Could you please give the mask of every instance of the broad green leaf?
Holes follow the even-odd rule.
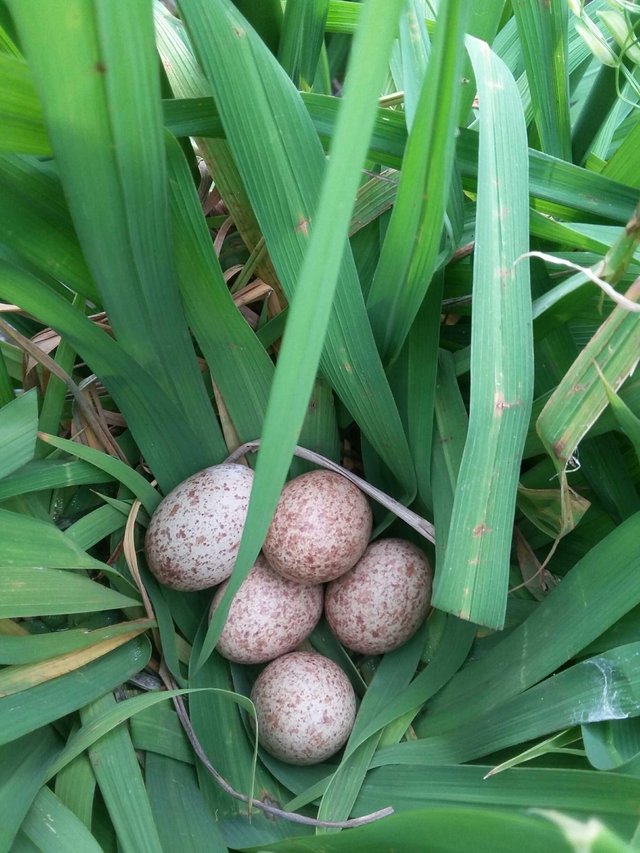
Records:
[[[158,48],[171,89],[178,99],[210,95],[210,86],[194,54],[182,21],[169,13],[159,0],[154,1],[154,12]],[[201,137],[195,140],[199,150],[228,209],[230,217],[248,249],[253,252],[261,243],[262,235],[239,172],[227,142],[223,139],[214,139]],[[281,289],[270,260],[263,251],[256,261],[256,271],[259,277],[274,288],[275,292],[281,297]]]
[[[195,764],[196,759],[175,711],[166,704],[158,704],[141,711],[131,718],[130,726],[133,743],[136,749],[157,753],[188,764]]]
[[[39,850],[46,850],[50,853],[67,853],[71,850],[83,851],[83,853],[101,853],[102,848],[83,822],[48,788],[44,786],[38,794],[21,827],[21,831]]]
[[[50,286],[70,299],[71,294],[65,293],[59,282],[63,282],[100,308],[101,300],[82,253],[57,174],[52,168],[33,158],[8,154],[0,154],[0,233],[4,235],[2,256],[16,263],[18,255],[21,259],[20,265],[37,275],[44,275]],[[10,243],[5,241],[10,235]]]
[[[584,220],[586,215],[611,223],[626,224],[632,214],[637,203],[637,190],[625,184],[529,148],[529,194],[536,209],[555,216],[560,211],[570,219]],[[210,99],[198,99],[194,101],[164,102],[165,120],[169,129],[177,135],[209,135],[218,137],[223,133],[221,121]],[[368,159],[396,169],[400,168],[407,136],[404,117],[400,113],[380,108],[369,145]],[[333,135],[340,99],[313,93],[302,93],[301,97],[316,130],[326,146]],[[465,189],[475,191],[477,187],[479,137],[475,130],[461,129],[457,139],[456,160],[461,172]]]
[[[424,645],[424,631],[422,630],[399,649],[384,656],[364,696],[340,766],[331,780],[323,796],[318,812],[319,818],[327,820],[344,820],[348,818],[380,739],[380,732],[364,740],[358,732],[387,704],[390,695],[396,695],[406,688],[417,668]]]
[[[128,731],[122,726],[106,734],[89,748],[89,756],[100,790],[116,832],[121,850],[133,853],[144,851],[163,853],[137,758]],[[116,706],[114,695],[105,695],[81,709],[81,721],[86,725],[100,715]]]
[[[4,478],[34,458],[37,428],[37,393],[33,390],[23,394],[10,403],[0,409],[0,445],[2,452],[0,459],[0,479]]]
[[[248,441],[260,435],[274,369],[270,358],[234,304],[214,250],[184,156],[174,139],[167,139],[167,150],[173,230],[180,290],[186,316],[223,398],[241,442]]]
[[[79,547],[87,550],[108,536],[124,527],[126,523],[126,514],[115,506],[107,504],[85,515],[65,529],[65,536],[73,541]]]
[[[146,637],[138,637],[125,645],[89,664],[81,670],[64,675],[54,680],[0,700],[0,744],[8,743],[78,709],[121,684],[145,667],[150,657],[150,645]]]
[[[514,84],[504,64],[482,43],[470,38],[466,42],[473,63],[480,93],[480,151],[473,295],[470,420],[458,481],[445,558],[436,575],[433,594],[433,605],[480,624],[501,628],[505,615],[511,539],[519,465],[527,429],[533,393],[533,361],[528,267],[515,263],[528,246],[528,207],[526,197],[527,170],[525,129]]]
[[[4,565],[0,571],[0,618],[9,618],[74,613],[82,613],[140,606],[140,602],[113,590],[80,574],[36,565],[31,560],[31,565]],[[80,568],[80,566],[72,565],[68,568]]]

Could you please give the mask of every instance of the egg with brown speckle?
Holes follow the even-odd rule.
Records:
[[[355,693],[345,672],[329,659],[317,653],[293,652],[273,660],[262,672],[255,683],[251,695],[257,714],[259,740],[264,749],[276,757],[291,764],[306,765],[323,761],[339,750],[347,740],[354,723],[356,711]]]
[[[306,473],[288,482],[282,492],[263,547],[264,554],[271,566],[284,577],[303,583],[321,583],[338,577],[350,569],[362,555],[368,543],[372,527],[372,514],[366,496],[350,481],[335,472],[317,470]]]
[[[149,569],[161,583],[178,590],[199,590],[219,584],[230,576],[234,566],[245,522],[253,480],[253,471],[244,465],[226,463],[207,468],[191,476],[166,495],[153,514],[146,534],[145,547]]]
[[[309,636],[322,614],[324,591],[322,586],[301,584],[285,579],[270,568],[263,556],[260,556],[234,597],[227,620],[217,645],[217,651],[225,657],[237,663],[254,664],[266,662],[293,650]],[[216,591],[211,608],[211,616],[215,611],[228,585],[228,580]]]
[[[332,631],[339,641],[350,650],[364,654],[381,654],[397,648],[409,639],[423,622],[430,604],[432,581],[432,571],[426,556],[418,547],[407,541],[391,538],[379,540],[369,546],[360,560],[350,571],[327,586],[325,598],[325,614]]]

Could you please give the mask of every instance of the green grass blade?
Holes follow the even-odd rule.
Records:
[[[0,125],[4,129],[0,139],[0,149],[27,154],[49,155],[51,150],[43,120],[41,106],[37,96],[25,60],[0,52]]]
[[[88,665],[80,671],[68,674],[15,695],[0,699],[0,744],[8,743],[80,708],[126,681],[146,666],[151,652],[149,641],[144,637],[139,637]]]
[[[637,698],[640,685],[640,673],[634,661],[640,647],[637,643],[615,649],[600,656],[583,661],[542,682],[502,705],[475,716],[473,724],[407,744],[390,747],[380,752],[379,760],[395,763],[402,752],[416,752],[426,764],[461,763],[577,725],[611,719],[623,719],[637,713]]]
[[[79,238],[120,345],[137,361],[155,374],[171,401],[189,415],[199,443],[213,455],[219,453],[217,424],[207,397],[179,301],[170,238],[158,68],[154,47],[151,2],[127,6],[70,1],[63,9],[27,2],[9,3],[43,104],[47,127]]]
[[[469,38],[468,46],[478,81],[481,101],[479,187],[476,220],[476,245],[473,294],[470,424],[456,491],[445,559],[435,577],[433,605],[480,624],[501,628],[505,615],[511,538],[520,460],[529,419],[533,389],[533,360],[528,266],[514,262],[528,247],[528,225],[526,139],[517,90],[504,64],[482,43]]]
[[[88,550],[106,537],[124,528],[127,516],[118,508],[107,504],[85,515],[65,529],[65,536],[73,540],[76,545],[84,550]]]
[[[563,472],[568,460],[574,452],[580,440],[609,403],[607,393],[600,377],[604,377],[615,392],[633,371],[640,357],[637,345],[638,332],[640,328],[640,315],[630,312],[623,306],[616,307],[589,343],[582,351],[553,393],[539,417],[537,423],[537,430],[558,471]],[[635,283],[626,295],[635,302],[640,298],[640,286]]]
[[[36,567],[13,567],[5,565],[0,576],[0,618],[8,618],[103,611],[140,605],[138,601],[106,587],[82,575],[50,568]],[[29,553],[22,559],[29,560]],[[32,555],[31,562],[35,562]]]
[[[0,286],[6,299],[12,300],[66,337],[98,376],[103,379],[128,424],[162,489],[167,491],[196,471],[221,460],[226,456],[226,448],[220,435],[218,451],[212,456],[209,447],[198,442],[197,435],[192,429],[192,420],[177,408],[161,389],[155,378],[129,357],[116,342],[61,296],[53,292],[42,282],[26,272],[0,261]]]
[[[5,154],[0,157],[0,234],[10,236],[10,243],[3,239],[4,246],[11,251],[13,261],[19,254],[27,265],[34,265],[37,273],[46,273],[52,286],[62,292],[58,280],[63,282],[101,309],[101,300],[80,248],[59,181],[52,171],[31,158]]]
[[[86,647],[117,635],[130,632],[134,628],[139,627],[142,631],[154,626],[151,620],[141,620],[137,622],[126,622],[87,631],[85,628],[60,631],[41,634],[26,634],[18,636],[0,634],[0,664],[30,664]]]
[[[158,47],[166,74],[174,94],[178,98],[189,98],[210,95],[210,86],[201,68],[197,62],[182,21],[172,15],[156,0],[154,6],[154,12]],[[261,241],[262,235],[245,189],[243,181],[226,140],[200,137],[196,140],[199,151],[213,176],[215,184],[226,204],[229,214],[248,249],[252,252]],[[280,286],[268,256],[263,252],[255,267],[258,275],[279,293]],[[217,135],[221,135],[221,127]]]
[[[37,459],[24,465],[13,474],[5,478],[0,483],[0,500],[5,500],[16,495],[25,494],[31,492],[84,484],[95,484],[113,482],[113,478],[97,469],[93,465],[77,460],[66,461],[61,459]]]
[[[278,49],[278,61],[291,78],[297,88],[309,89],[313,83],[324,37],[324,30],[330,0],[314,0],[310,3],[305,0],[291,0],[285,7]]]
[[[343,282],[350,254],[335,248],[344,246],[376,106],[399,7],[388,3],[382,11],[373,0],[373,9],[354,50],[351,74],[334,138],[335,154],[331,156],[309,239],[309,224],[300,208],[294,238],[298,252],[306,248],[269,401],[247,523],[234,575],[209,629],[199,663],[211,652],[225,619],[232,598],[257,555],[267,531],[301,429],[327,330],[333,328],[326,352],[333,357],[325,360],[324,367],[340,364],[340,375],[356,376],[363,352],[356,354],[342,332],[336,336],[336,321],[358,302],[356,294],[338,291],[333,323],[329,323],[332,301],[341,272]],[[215,44],[213,25],[217,21],[216,39],[223,37],[238,62],[244,58],[245,43],[250,43],[251,36],[226,6],[201,8],[200,0],[182,3],[182,10],[208,73],[223,115],[228,108],[228,135],[240,117],[234,110],[235,103],[227,103],[218,61],[214,70],[208,46]],[[266,62],[262,70],[277,95],[294,103],[275,68]],[[413,471],[408,472],[398,448],[395,457],[398,480],[414,483]],[[387,412],[397,424],[396,443],[403,432],[385,381],[387,402],[393,407]],[[390,447],[380,445],[381,433],[376,429],[376,445],[388,463]],[[300,177],[291,173],[290,152],[286,167],[297,197],[300,190],[294,188]],[[378,399],[378,423],[384,423],[384,432],[392,423],[380,414],[383,402]],[[355,403],[352,378],[344,386],[350,402]],[[360,422],[364,432],[373,424],[368,413]],[[254,78],[258,68],[252,61],[245,69]],[[206,42],[202,43],[203,20],[208,21]],[[193,18],[198,7],[200,12],[198,33]],[[242,38],[229,26],[233,22],[242,29]],[[277,254],[272,247],[271,254],[277,269]],[[260,196],[264,198],[267,188],[262,186]],[[374,26],[373,14],[381,15]],[[268,245],[267,222],[263,224]],[[282,411],[289,413],[283,424]],[[360,406],[352,412],[358,418]],[[273,114],[265,117],[272,124]]]
[[[571,130],[569,110],[568,47],[568,7],[565,0],[551,0],[547,3],[530,3],[526,2],[514,2],[513,8],[528,81],[541,148],[545,153],[564,160],[571,161]]]
[[[153,513],[161,499],[159,494],[139,472],[125,464],[120,460],[82,444],[55,436],[40,433],[39,439],[80,459],[103,471],[128,488],[140,501],[149,514]]]
[[[0,540],[0,564],[9,568],[48,566],[52,568],[71,568],[104,569],[104,564],[91,557],[79,548],[51,523],[0,508],[0,524],[2,524],[3,536]]]
[[[21,827],[21,831],[39,850],[45,850],[49,853],[67,853],[71,850],[83,851],[83,853],[102,853],[102,848],[83,822],[48,788],[44,786],[38,794]]]
[[[180,290],[186,316],[224,400],[241,442],[248,441],[260,435],[274,369],[271,360],[234,304],[213,248],[186,162],[175,140],[169,139],[167,148],[175,248]],[[215,325],[211,321],[212,316],[216,318]]]
[[[581,728],[583,742],[589,762],[598,770],[613,770],[626,764],[637,758],[640,754],[640,719],[636,716],[626,719],[618,719],[584,724]]]
[[[0,747],[0,847],[5,850],[11,849],[12,842],[22,822],[44,781],[44,770],[60,749],[60,740],[51,727],[44,727],[38,731]]]
[[[530,853],[547,853],[551,850],[561,853],[569,853],[578,849],[571,843],[572,833],[540,815],[518,814],[489,810],[480,811],[459,806],[446,809],[426,809],[398,815],[332,837],[329,842],[325,835],[306,839],[292,839],[276,844],[244,849],[248,853],[256,853],[260,850],[288,853],[345,853],[354,849],[383,851],[402,850],[413,853],[427,849],[436,853],[458,853],[462,850],[472,850],[476,853],[494,853],[498,850],[526,849]],[[589,825],[589,836],[603,853],[629,853],[629,846],[598,822]],[[578,842],[587,829],[587,825],[576,824],[572,829]]]
[[[397,197],[374,278],[367,299],[367,308],[383,361],[386,365],[396,358],[409,332],[433,274],[440,245],[446,201],[451,181],[455,147],[455,136],[460,100],[460,83],[465,25],[469,4],[463,0],[449,0],[440,4],[435,40],[424,79],[416,113],[406,145]]]
[[[95,777],[89,761],[86,755],[82,755],[57,774],[55,781],[55,794],[88,828],[92,826],[92,816],[96,786]]]
[[[632,444],[639,459],[640,459],[640,420],[618,394],[614,390],[602,374],[601,379],[604,385],[611,410],[620,428],[624,433]]]
[[[640,601],[640,587],[638,571],[640,556],[634,544],[640,535],[640,513],[636,513],[591,548],[526,620],[478,660],[470,664],[453,678],[431,702],[429,713],[417,726],[418,735],[424,736],[451,729],[520,693],[560,667],[612,625]]]
[[[538,210],[557,215],[559,205],[564,216],[584,222],[584,216],[626,225],[637,203],[637,191],[631,186],[529,148],[529,193]],[[164,102],[166,126],[178,136],[205,134],[218,137],[223,133],[221,122],[211,100],[199,99],[192,102]],[[400,113],[380,108],[369,147],[369,159],[395,169],[400,168],[407,136],[404,117]],[[317,132],[327,146],[333,134],[340,99],[313,93],[302,93],[301,97]],[[479,138],[477,131],[462,128],[457,139],[456,157],[463,179],[465,189],[475,192],[477,187]]]
[[[343,820],[349,817],[380,739],[380,731],[365,739],[360,735],[360,731],[388,702],[390,697],[406,688],[418,665],[424,644],[424,631],[419,631],[410,641],[397,650],[384,656],[367,690],[359,709],[355,725],[345,749],[344,758],[325,791],[318,812],[318,818],[326,820]]]
[[[145,756],[145,781],[152,809],[159,834],[164,849],[206,850],[210,853],[226,853],[227,849],[219,828],[202,795],[193,769],[185,764],[151,752]]]
[[[317,223],[317,204],[325,168],[325,158],[300,99],[285,74],[226,3],[212,6],[199,0],[189,0],[180,6],[195,48],[212,87],[229,142],[287,298],[291,300],[298,287],[307,283],[299,273],[309,241],[309,222]],[[413,469],[397,412],[379,361],[366,317],[351,253],[347,248],[344,253],[321,369],[375,448],[409,494],[415,487]],[[346,198],[345,188],[340,187],[335,202]],[[348,138],[347,151],[354,150],[354,139]],[[330,257],[342,256],[333,246]],[[367,78],[374,78],[372,65]],[[244,34],[239,38],[234,27]],[[352,198],[346,201],[351,211]]]
[[[136,853],[163,853],[136,755],[128,731],[123,726],[106,734],[89,749],[89,756],[99,787],[118,837],[118,842],[124,852]],[[113,695],[108,694],[95,701],[81,710],[81,720],[86,726],[98,716],[116,705]]]
[[[389,765],[374,769],[368,775],[355,811],[359,816],[375,810],[389,802],[398,812],[428,807],[465,806],[483,809],[492,808],[525,810],[534,808],[559,810],[586,817],[595,816],[609,825],[615,825],[636,814],[634,806],[640,791],[640,779],[612,773],[599,773],[589,770],[553,768],[515,768],[488,778],[486,774],[493,769],[490,765],[425,765],[419,762],[414,765]]]
[[[3,452],[0,458],[0,479],[4,478],[33,459],[35,452],[38,413],[37,408],[37,393],[33,390],[24,394],[0,409],[0,446]]]
[[[145,630],[146,626],[136,625],[134,629],[122,634],[116,634],[111,637],[46,660],[27,664],[4,667],[0,672],[0,697],[6,697],[45,683],[66,673],[75,671],[106,654],[125,643]]]

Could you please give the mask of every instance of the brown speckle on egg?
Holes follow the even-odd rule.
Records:
[[[282,492],[263,548],[265,556],[272,567],[283,576],[295,581],[307,583],[321,583],[339,577],[355,564],[366,548],[372,529],[372,514],[366,497],[357,487],[344,477],[329,471],[312,471],[288,482]]]
[[[332,631],[341,643],[350,650],[365,654],[381,654],[397,648],[409,639],[423,622],[430,603],[432,580],[432,572],[426,555],[412,543],[399,539],[383,539],[371,544],[353,569],[327,586],[325,600],[325,614]]]
[[[228,463],[207,468],[191,476],[168,494],[154,512],[146,534],[145,547],[150,570],[161,583],[178,590],[198,590],[216,585],[227,579],[233,570],[245,521],[253,480],[253,471],[242,465]]]
[[[319,585],[307,585],[289,581],[272,570],[261,555],[234,597],[227,620],[217,645],[218,652],[235,663],[256,664],[271,660],[293,650],[308,637],[320,618],[323,606],[323,587]],[[211,614],[215,611],[228,585],[228,580],[217,590],[212,603]]]
[[[278,658],[266,667],[256,681],[250,697],[256,708],[260,744],[272,755],[291,764],[305,765],[320,762],[337,752],[346,742],[353,726],[356,710],[355,694],[349,680],[341,668],[324,656],[314,653],[294,652]]]

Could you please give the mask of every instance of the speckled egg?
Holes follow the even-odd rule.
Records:
[[[367,546],[372,526],[372,514],[366,497],[357,487],[339,474],[319,470],[303,474],[287,483],[282,492],[263,549],[265,556],[272,567],[283,576],[295,581],[307,583],[321,583],[339,577],[355,565]]]
[[[291,764],[305,765],[320,762],[337,752],[347,740],[354,723],[356,711],[355,695],[349,680],[341,668],[324,656],[314,653],[294,652],[275,659],[265,668],[255,682],[250,696],[256,708],[260,744],[272,755]]]
[[[342,644],[350,650],[364,654],[381,654],[397,648],[409,639],[423,622],[430,603],[432,580],[432,572],[426,555],[412,543],[399,539],[384,539],[371,544],[353,569],[327,586],[325,598],[325,614],[332,631]]]
[[[178,590],[198,590],[216,585],[229,578],[234,566],[245,521],[253,480],[253,470],[238,464],[223,464],[207,468],[193,475],[179,485],[164,498],[152,516],[146,535],[145,548],[150,570],[161,583]]]
[[[217,651],[225,657],[237,663],[254,664],[266,662],[293,650],[311,633],[322,614],[324,591],[322,586],[301,584],[287,580],[272,570],[261,555],[233,599],[227,620],[217,645]],[[228,580],[217,590],[212,603],[211,614],[217,609],[218,604],[228,585]]]

